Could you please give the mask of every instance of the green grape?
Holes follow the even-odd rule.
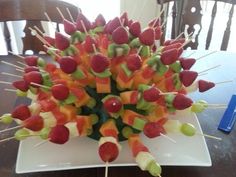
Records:
[[[11,124],[13,120],[13,119],[11,115],[12,114],[5,114],[0,117],[0,121],[5,124]]]
[[[92,98],[91,98],[87,104],[88,107],[91,108],[95,107],[96,105],[96,100]]]
[[[146,123],[146,120],[136,117],[134,120],[133,127],[134,128],[138,130],[143,130],[144,127]]]
[[[23,140],[30,136],[30,132],[28,130],[24,129],[20,129],[16,131],[14,136],[16,140],[20,140],[18,141]]]
[[[187,136],[194,136],[196,132],[196,129],[192,124],[188,123],[183,123],[180,130],[181,130],[182,133]]]
[[[133,132],[132,128],[131,128],[127,126],[125,126],[122,130],[122,134],[125,138],[129,138],[130,135],[134,133]]]
[[[203,100],[201,100],[197,101],[197,102],[192,104],[191,111],[197,113],[203,112],[208,106],[207,102]]]
[[[90,117],[91,117],[92,125],[94,125],[98,122],[99,118],[96,114],[91,114]]]
[[[40,137],[43,139],[48,139],[49,134],[51,130],[51,129],[52,128],[47,127],[43,128],[40,132]]]
[[[16,95],[20,97],[26,97],[27,96],[27,92],[24,92],[18,89],[16,91]]]
[[[148,164],[147,169],[152,176],[160,176],[160,175],[162,171],[161,167],[157,162],[153,161],[152,161]]]

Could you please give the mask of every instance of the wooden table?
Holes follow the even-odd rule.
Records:
[[[212,160],[212,167],[162,167],[163,169],[162,177],[236,177],[235,169],[236,167],[236,128],[229,134],[225,134],[218,130],[217,127],[225,109],[208,109],[204,113],[198,114],[199,119],[204,133],[220,137],[224,140],[220,141],[210,139],[206,139]],[[228,103],[232,94],[236,94],[236,53],[218,52],[198,61],[192,69],[199,72],[210,67],[221,64],[222,66],[213,70],[209,71],[207,75],[204,75],[199,78],[217,82],[234,79],[234,81],[230,83],[218,85],[209,91],[204,93],[194,93],[189,95],[195,100],[203,99],[210,103]],[[15,174],[15,165],[18,146],[18,142],[13,140],[5,143],[0,144],[0,177],[51,177],[49,176],[57,177],[104,177],[104,168],[96,168],[51,172],[23,174]],[[131,177],[129,176],[143,177],[150,176],[147,172],[143,172],[137,167],[117,167],[113,168],[109,168],[109,177]],[[12,93],[3,91],[3,89],[10,86],[1,84],[0,87],[1,94],[0,95],[0,114],[6,113],[11,111],[16,101],[16,96]],[[11,72],[9,73],[21,74],[12,67],[0,64],[0,71]],[[12,56],[1,56],[0,60],[17,61],[16,57]],[[0,80],[9,81],[15,80],[15,77],[8,77],[0,75]],[[201,56],[207,53],[204,51],[198,51],[192,56]],[[0,125],[0,129],[4,129],[2,125]],[[10,137],[10,133],[5,135]],[[2,138],[1,134],[0,138]]]

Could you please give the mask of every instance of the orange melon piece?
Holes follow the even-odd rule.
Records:
[[[122,118],[123,122],[128,125],[132,126],[134,122],[134,119],[137,117],[141,118],[144,116],[142,115],[141,115],[133,111],[129,110],[125,110],[123,115]]]
[[[140,84],[148,84],[151,80],[151,78],[149,78],[145,79],[143,76],[142,71],[137,72],[134,76],[133,81],[134,79],[133,88],[136,89],[137,89]]]
[[[140,136],[138,134],[134,134],[130,136],[128,140],[128,144],[130,148],[132,148],[135,141],[136,142],[141,142]]]
[[[90,116],[84,116],[78,115],[80,116],[76,116],[77,128],[80,135],[81,136],[87,136],[89,134],[92,129],[92,122]]]
[[[138,100],[138,91],[128,91],[120,93],[120,96],[123,104],[136,104]]]
[[[66,116],[68,121],[74,120],[76,117],[77,111],[75,107],[70,105],[65,105],[60,107],[60,112],[64,114],[66,115],[64,116]]]
[[[147,116],[145,117],[151,122],[156,122],[167,115],[165,108],[162,106],[157,106],[153,112],[152,112]]]
[[[114,121],[113,120],[109,120],[105,122],[105,124],[104,122],[100,128],[99,132],[104,136],[112,136],[116,138],[117,138],[117,136],[119,132]]]
[[[102,78],[96,77],[96,85],[97,93],[110,93],[111,91],[111,84],[110,77]]]

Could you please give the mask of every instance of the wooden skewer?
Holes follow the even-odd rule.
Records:
[[[21,67],[11,63],[4,61],[0,61],[3,63],[7,65],[12,66],[16,68],[24,70],[25,69]]]
[[[2,75],[13,76],[14,77],[21,78],[22,80],[22,76],[17,75],[5,72],[1,72]]]
[[[105,165],[105,177],[108,177],[108,166],[109,162],[106,162]]]
[[[227,104],[206,104],[209,106],[227,106]]]
[[[51,51],[56,57],[60,58],[62,57],[55,52],[56,51]],[[45,45],[44,46],[48,51],[49,49],[49,47]]]
[[[223,81],[215,83],[217,86],[217,84],[221,84],[233,82],[233,80],[225,80],[227,81]]]
[[[206,134],[197,133],[195,134],[199,135],[210,138],[218,140],[220,140],[221,142],[222,138],[210,135]]]
[[[220,67],[222,65],[216,65],[216,66],[209,68],[198,73],[198,74],[203,73],[210,70]]]
[[[30,27],[28,28],[33,32],[37,34],[35,35],[37,39],[38,38],[43,44],[49,45],[47,46],[51,46],[45,39],[38,34],[36,30],[35,30]]]
[[[0,131],[0,133],[6,132],[12,130],[20,128],[22,128],[22,125],[19,125],[17,126],[5,129]]]
[[[160,18],[164,11],[164,8],[162,8],[161,12],[159,14],[156,18],[155,21],[154,21],[152,26],[150,27],[153,28],[154,28],[155,24],[159,18]]]
[[[51,19],[47,13],[48,12],[44,12],[45,15],[47,19],[50,23],[54,30],[57,31],[57,29],[55,28]]]
[[[14,139],[15,139],[14,135],[13,137],[11,137],[0,140],[0,143]]]
[[[68,8],[66,8],[67,12],[68,13],[70,18],[73,23],[75,23],[75,22]]]
[[[192,41],[192,38],[189,38],[188,40],[183,43],[181,47],[177,48],[180,49],[182,48]]]
[[[28,65],[22,62],[18,61],[17,62],[17,63],[23,65],[24,66],[28,66]]]
[[[88,34],[88,32],[83,21],[81,19],[80,21],[85,33],[86,33],[87,36]]]
[[[181,32],[173,41],[173,42],[180,38],[184,33],[185,32]]]
[[[30,84],[32,85],[41,87],[47,89],[52,89],[50,87],[43,85],[32,82]]]
[[[35,24],[34,27],[43,37],[44,35],[44,34]]]
[[[196,59],[196,61],[203,58],[215,53],[219,51],[214,51],[212,52],[211,52]]]
[[[178,94],[178,92],[166,92],[164,93],[160,93],[160,95],[165,95],[174,94]]]
[[[1,81],[0,80],[0,84],[5,84],[12,85],[12,83],[11,82]]]
[[[95,54],[97,54],[97,50],[95,44],[92,44],[93,49]]]
[[[169,140],[174,143],[177,143],[175,140],[164,134],[160,133],[161,136]]]
[[[201,76],[209,74],[207,73],[200,73],[202,74],[198,74],[198,76]]]
[[[11,51],[8,51],[9,53],[15,56],[16,56],[21,59],[24,59],[24,57],[20,55],[16,54]]]
[[[144,46],[140,46],[138,50],[137,49],[137,54],[138,56],[141,51],[143,47]]]
[[[23,70],[16,68],[16,72],[17,71],[24,73],[24,70]]]
[[[59,8],[60,7],[56,7],[56,8],[60,15],[63,21],[65,18],[63,14]]]
[[[13,92],[17,92],[17,90],[15,89],[11,89],[5,88],[4,91]]]

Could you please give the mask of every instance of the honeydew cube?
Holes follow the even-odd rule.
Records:
[[[150,162],[153,162],[151,161],[155,160],[153,156],[148,152],[144,152],[142,151],[138,153],[135,159],[135,160],[139,167],[143,170],[147,170],[147,168]]]
[[[69,122],[66,124],[64,125],[69,129],[70,137],[78,137],[79,135],[78,128],[77,127],[77,123],[75,122]]]
[[[180,131],[181,125],[182,125],[180,121],[178,120],[168,120],[163,126],[166,132],[169,133],[179,133]]]
[[[57,121],[53,114],[51,113],[53,112],[41,112],[40,115],[44,120],[44,127],[52,127],[56,126],[57,122]]]

